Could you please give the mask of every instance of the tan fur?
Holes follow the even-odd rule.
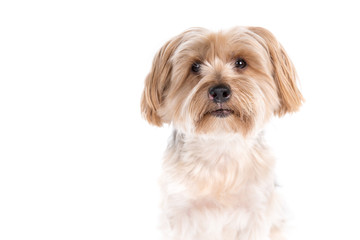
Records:
[[[159,126],[162,126],[162,121],[158,115],[157,111],[162,103],[163,99],[163,94],[169,82],[172,68],[170,61],[170,57],[171,57],[181,41],[181,34],[166,43],[160,50],[156,55],[154,59],[151,71],[148,75],[145,82],[145,88],[142,96],[141,105],[141,110],[146,119],[152,124]]]
[[[304,99],[296,85],[296,75],[294,67],[284,49],[270,32],[262,28],[254,27],[237,27],[227,31],[215,33],[202,28],[191,29],[177,36],[165,44],[155,56],[152,68],[146,79],[141,104],[142,113],[151,124],[160,126],[164,123],[172,124],[175,130],[165,155],[161,184],[164,197],[162,206],[163,210],[163,230],[166,239],[181,240],[224,240],[247,239],[256,240],[267,239],[278,240],[283,239],[284,214],[281,201],[274,184],[274,160],[262,139],[262,131],[264,126],[274,114],[280,116],[297,110]],[[231,96],[227,102],[215,103],[209,97],[209,89],[219,84],[225,84],[231,88]],[[220,118],[211,113],[219,109],[228,109],[231,113],[226,117]],[[235,63],[240,57],[248,63],[244,69],[235,68]],[[199,63],[201,67],[198,73],[191,71],[192,63]]]
[[[276,39],[271,32],[263,28],[257,27],[251,27],[248,29],[255,33],[262,38],[265,42],[269,52],[272,62],[274,69],[274,78],[278,87],[278,91],[281,101],[281,106],[276,113],[279,117],[287,113],[297,111],[301,105],[304,100],[299,90],[296,85],[296,81],[297,75],[293,64],[284,49],[281,45]]]

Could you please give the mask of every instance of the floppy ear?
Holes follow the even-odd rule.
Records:
[[[159,51],[154,58],[151,70],[147,77],[146,77],[144,90],[142,95],[141,104],[141,111],[145,119],[151,124],[158,126],[162,126],[163,122],[161,118],[158,114],[158,110],[162,103],[164,99],[164,91],[168,86],[170,82],[172,68],[172,64],[170,59],[176,49],[181,42],[182,38],[182,35],[179,35],[166,43]]]
[[[265,41],[265,46],[270,56],[273,67],[273,77],[276,83],[278,89],[278,93],[280,100],[280,108],[274,113],[280,117],[287,113],[294,112],[298,110],[304,100],[302,95],[299,90],[296,83],[297,77],[295,69],[290,59],[284,49],[271,32],[263,28],[257,27],[249,27],[249,30],[253,32]]]

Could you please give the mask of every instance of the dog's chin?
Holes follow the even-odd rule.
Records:
[[[234,111],[230,109],[221,109],[223,108],[215,110],[214,110],[207,113],[208,114],[215,117],[220,118],[226,118],[235,113],[234,112]]]
[[[245,118],[241,114],[234,110],[229,108],[218,108],[220,109],[211,110],[202,115],[196,123],[195,128],[196,132],[202,134],[208,134],[217,133],[215,134],[224,133],[238,133],[246,135],[252,126],[252,122],[249,118]]]
[[[238,132],[240,129],[236,126],[239,126],[239,122],[236,116],[228,111],[222,110],[215,110],[217,111],[210,112],[202,117],[200,121],[197,122],[196,127],[196,132],[202,134],[221,133],[219,132],[225,133],[229,133]]]

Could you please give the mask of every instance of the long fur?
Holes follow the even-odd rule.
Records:
[[[284,49],[267,29],[255,27],[237,27],[228,31],[215,33],[202,28],[191,29],[173,38],[164,45],[155,57],[152,68],[146,79],[141,107],[144,116],[151,124],[160,126],[164,123],[173,124],[174,131],[164,158],[161,186],[163,194],[162,213],[162,226],[165,240],[231,240],[240,239],[259,240],[266,239],[279,240],[283,239],[284,213],[283,205],[275,187],[274,168],[274,160],[263,140],[263,127],[273,115],[281,116],[287,113],[297,111],[303,100],[302,96],[296,85],[296,76],[295,69]],[[231,87],[231,99],[224,103],[214,103],[208,96],[209,88],[221,83]],[[232,114],[223,118],[217,117],[210,113],[218,109],[229,109]],[[248,63],[245,69],[237,69],[233,63],[240,58]],[[196,62],[202,65],[199,73],[191,72],[191,65]]]

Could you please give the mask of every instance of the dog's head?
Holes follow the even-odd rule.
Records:
[[[298,110],[303,100],[302,96],[296,85],[296,73],[293,65],[283,48],[271,33],[265,29],[257,27],[238,27],[225,32],[214,33],[202,28],[191,29],[177,36],[166,43],[155,56],[151,70],[145,81],[145,87],[141,102],[142,113],[150,123],[159,126],[165,123],[171,123],[178,129],[184,132],[203,133],[215,133],[219,132],[247,134],[253,130],[261,128],[273,114],[280,116]]]

